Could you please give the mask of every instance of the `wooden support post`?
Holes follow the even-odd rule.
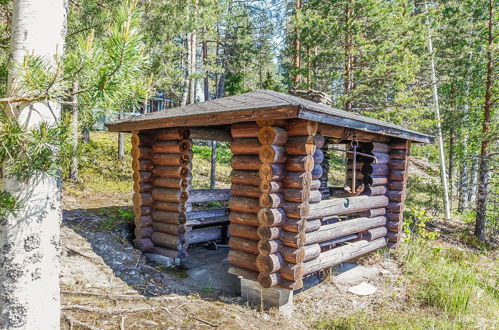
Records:
[[[294,289],[300,289],[303,285],[303,260],[311,260],[318,257],[320,253],[320,246],[316,244],[305,246],[305,233],[312,232],[320,228],[320,220],[305,220],[311,203],[319,203],[323,196],[320,191],[320,179],[324,172],[320,164],[324,161],[324,155],[320,148],[325,144],[323,136],[317,133],[318,123],[304,120],[289,120],[286,126],[288,137],[285,147],[287,158],[284,165],[286,170],[281,193],[284,200],[281,204],[283,211],[275,214],[265,211],[268,219],[278,219],[281,226],[277,236],[281,246],[280,252],[277,257],[265,259],[265,267],[279,272],[274,277],[280,279],[279,286]]]
[[[150,132],[151,140],[151,174],[150,181],[152,186],[150,191],[151,199],[151,225],[153,229],[151,235],[152,247],[149,252],[171,258],[182,258],[187,255],[186,251],[189,243],[189,230],[186,226],[187,216],[187,203],[189,196],[188,190],[191,178],[192,142],[189,138],[190,132],[188,128],[168,128],[155,130]]]
[[[259,171],[260,183],[259,210],[257,218],[259,222],[258,233],[259,240],[258,245],[258,256],[256,261],[259,272],[258,281],[263,288],[269,288],[279,285],[282,280],[278,272],[280,268],[282,258],[280,251],[282,244],[278,237],[281,230],[282,222],[275,221],[270,221],[269,215],[284,213],[283,212],[280,205],[285,201],[282,194],[282,175],[277,176],[272,173],[275,165],[279,166],[283,168],[282,172],[284,173],[284,169],[283,165],[286,161],[288,156],[284,147],[288,138],[286,130],[267,122],[259,122],[258,141],[262,144],[259,153],[259,158],[262,165]]]
[[[131,150],[134,185],[134,196],[133,196],[135,220],[135,245],[141,250],[145,252],[151,250],[154,246],[152,242],[151,237],[153,230],[151,226],[152,222],[151,214],[152,210],[152,198],[151,191],[153,187],[152,182],[152,176],[151,171],[152,169],[150,165],[152,157],[152,145],[153,137],[147,134],[143,134],[133,130],[131,137],[132,151]],[[146,166],[142,165],[145,163],[149,164]]]
[[[230,235],[229,244],[230,249],[228,261],[231,266],[229,272],[253,280],[258,280],[259,272],[257,265],[259,235],[258,230],[259,223],[257,217],[260,207],[259,201],[261,193],[260,187],[261,181],[259,173],[262,164],[259,155],[262,145],[258,138],[260,127],[254,122],[233,124],[231,128],[232,139],[231,148],[233,155],[231,162],[232,167],[231,178],[232,183],[229,202],[229,219],[230,223],[229,230]]]
[[[387,217],[389,221],[387,225],[388,232],[386,237],[388,241],[388,246],[394,248],[398,247],[400,243],[401,237],[403,219],[402,214],[404,206],[406,191],[409,157],[410,141],[397,139],[392,139],[389,144],[389,154],[390,158],[388,163],[389,171],[389,178],[387,196],[390,202],[387,208]]]

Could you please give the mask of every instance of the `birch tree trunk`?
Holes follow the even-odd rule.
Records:
[[[449,190],[450,208],[452,211],[452,202],[454,198],[454,180],[455,158],[455,152],[456,136],[454,127],[450,127],[449,138],[449,149],[448,154],[449,152],[448,161],[448,174]]]
[[[428,52],[430,53],[431,75],[431,82],[433,94],[435,116],[437,125],[437,137],[439,152],[440,168],[441,176],[441,180],[443,188],[443,196],[444,215],[446,220],[450,220],[451,218],[448,183],[447,179],[445,161],[445,157],[441,124],[439,100],[437,85],[435,62],[433,54],[433,44],[431,34],[429,31],[428,36]],[[428,12],[428,5],[429,4],[425,3],[425,8]],[[428,26],[430,26],[429,21],[427,22]]]
[[[343,94],[345,97],[344,110],[348,112],[352,111],[352,102],[351,95],[353,88],[354,78],[353,69],[353,65],[354,59],[352,53],[352,39],[350,26],[351,24],[351,16],[353,16],[353,10],[351,0],[347,0],[345,4],[344,15],[345,32],[344,39],[344,64],[343,83],[344,87]]]
[[[468,195],[469,187],[468,168],[469,162],[468,155],[469,151],[468,144],[468,136],[466,128],[462,126],[461,130],[465,129],[464,132],[461,132],[462,136],[462,142],[463,146],[460,173],[458,186],[459,194],[458,211],[462,213],[463,212],[468,209]],[[469,104],[470,81],[471,80],[467,79],[466,84],[466,103],[464,106],[464,122],[466,123],[468,119],[470,105]]]
[[[0,271],[0,327],[7,329],[58,329],[60,317],[59,264],[59,245],[61,212],[60,203],[60,178],[39,174],[24,182],[18,181],[9,174],[8,168],[4,168],[4,189],[17,197],[22,204],[16,215],[11,215],[0,221],[0,263],[2,267]],[[7,90],[8,96],[18,95],[19,79],[15,72],[15,63],[22,63],[26,55],[42,56],[53,63],[55,54],[62,55],[66,30],[66,0],[15,0],[13,10],[11,46],[12,51]],[[54,125],[60,118],[60,105],[51,101],[49,105],[43,103],[15,104],[14,111],[16,119],[28,128],[33,128],[44,122]]]
[[[459,194],[458,211],[462,213],[468,208],[468,161],[466,158],[466,145],[467,141],[465,139],[463,142],[465,145],[464,156],[461,164],[459,180],[458,188],[459,190]]]
[[[478,176],[478,156],[474,154],[471,157],[472,166],[471,167],[471,175],[469,184],[468,197],[468,203],[473,205],[476,201],[477,188]]]

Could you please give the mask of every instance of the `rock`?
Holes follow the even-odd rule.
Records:
[[[360,283],[364,281],[374,279],[380,272],[379,268],[373,267],[367,267],[354,264],[348,263],[344,266],[336,269],[336,272],[340,272],[340,274],[334,277],[333,282],[338,286],[352,286]]]
[[[377,290],[377,288],[373,286],[366,282],[363,282],[358,285],[351,287],[348,290],[348,292],[361,296],[369,295],[374,294]]]

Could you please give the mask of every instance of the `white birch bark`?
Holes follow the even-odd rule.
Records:
[[[431,75],[431,80],[433,95],[435,116],[437,128],[437,140],[439,151],[440,169],[441,175],[441,179],[443,190],[443,197],[444,215],[446,220],[450,220],[451,216],[449,196],[449,190],[446,172],[444,147],[442,134],[440,113],[439,100],[437,85],[435,62],[433,54],[433,47],[432,38],[429,30],[428,37],[428,52],[430,53]],[[428,12],[428,5],[429,4],[425,3],[425,8]],[[429,27],[429,22],[427,22],[427,23]]]
[[[60,202],[60,179],[42,174],[36,175],[26,182],[20,182],[8,176],[8,169],[4,169],[4,189],[18,197],[22,204],[18,212],[0,221],[0,328],[13,329],[58,329],[60,325],[59,263],[59,236],[61,215]],[[53,61],[56,54],[61,55],[63,51],[66,28],[67,9],[65,0],[15,0],[12,21],[12,63],[21,63],[26,55],[44,56],[48,61]],[[35,127],[42,122],[53,124],[59,119],[60,105],[51,102],[50,107],[41,103],[16,104],[14,110],[17,120],[28,127]],[[8,96],[15,96],[18,91],[18,79],[12,65],[8,82]]]

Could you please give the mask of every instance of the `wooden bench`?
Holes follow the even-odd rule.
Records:
[[[187,212],[187,226],[190,230],[188,234],[188,239],[190,244],[198,243],[206,241],[221,240],[223,245],[227,243],[228,235],[228,224],[229,226],[228,212],[228,208],[218,208],[214,209],[210,209]],[[201,189],[189,191],[189,196],[188,203],[198,203],[218,201],[228,201],[230,197],[230,189]]]

